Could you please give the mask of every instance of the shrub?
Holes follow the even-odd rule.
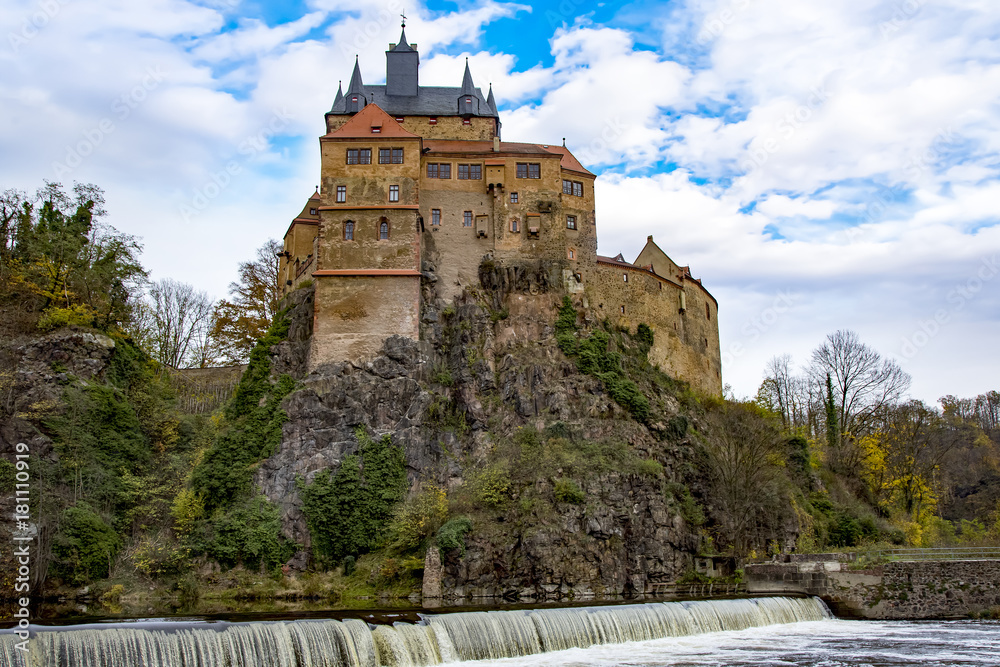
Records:
[[[446,522],[438,531],[436,539],[438,547],[441,551],[445,551],[455,549],[459,549],[461,554],[464,555],[466,547],[465,542],[465,536],[472,529],[472,524],[471,520],[465,517],[455,517]]]
[[[669,420],[667,424],[666,434],[673,440],[681,440],[686,436],[689,426],[688,419],[683,415],[677,415]]]
[[[356,569],[356,560],[354,556],[348,554],[343,560],[343,575],[347,577],[352,576]]]
[[[281,524],[278,508],[261,495],[246,499],[213,516],[212,535],[206,549],[209,555],[222,564],[228,566],[244,565],[269,569],[285,562],[294,554],[296,547],[280,534]]]
[[[75,304],[67,308],[62,308],[53,306],[45,310],[39,319],[37,326],[43,331],[51,331],[61,327],[74,326],[90,327],[94,325],[95,313],[91,308],[84,304]]]
[[[640,323],[637,327],[635,338],[648,354],[649,349],[650,350],[654,343],[654,331],[645,323]]]
[[[433,484],[423,484],[419,491],[398,507],[388,531],[392,536],[392,547],[403,552],[411,551],[421,546],[425,540],[434,534],[444,522],[448,513],[448,502],[446,490]]]
[[[563,353],[569,356],[575,353],[576,345],[576,340],[575,336],[577,329],[576,321],[577,319],[577,313],[569,297],[564,295],[562,304],[559,310],[557,319],[555,323],[555,334],[558,346]]]
[[[638,459],[635,463],[635,474],[650,477],[656,479],[663,476],[664,469],[662,464],[655,460],[651,459]]]
[[[359,454],[345,456],[335,474],[328,470],[320,472],[309,485],[298,482],[304,512],[316,552],[329,562],[337,562],[349,555],[357,556],[373,549],[384,536],[384,529],[390,522],[395,505],[402,499],[406,489],[405,458],[401,447],[392,444],[389,434],[374,441],[361,426],[355,433],[359,443]]]
[[[485,468],[472,475],[471,486],[478,501],[489,506],[497,507],[506,501],[509,497],[511,481],[509,472],[503,464],[496,463]]]
[[[116,555],[121,547],[121,540],[109,524],[87,502],[81,501],[63,511],[60,517],[59,528],[52,540],[53,570],[61,578],[73,584],[77,585],[96,579],[106,578]]]
[[[176,496],[171,506],[171,514],[174,520],[175,531],[181,535],[187,535],[192,531],[196,524],[204,515],[204,499],[190,488],[184,488]]]
[[[667,492],[671,495],[677,504],[678,511],[681,517],[691,526],[702,526],[706,521],[706,517],[703,509],[687,487],[682,484],[677,482],[667,484],[666,488]]]
[[[573,479],[561,478],[555,481],[554,489],[556,500],[572,504],[582,504],[586,499],[586,495]]]

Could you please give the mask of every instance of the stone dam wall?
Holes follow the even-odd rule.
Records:
[[[754,564],[744,567],[749,594],[773,593],[799,593],[821,597],[838,617],[891,620],[964,618],[1000,606],[1000,560],[955,560],[891,562],[867,569],[851,569],[846,554],[810,555],[812,561],[790,556],[790,562]]]

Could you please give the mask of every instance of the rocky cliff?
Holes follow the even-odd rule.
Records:
[[[433,266],[425,264],[421,342],[393,336],[376,357],[363,363],[330,363],[305,376],[302,352],[311,320],[308,290],[293,294],[291,340],[274,349],[275,371],[296,371],[302,387],[284,400],[288,418],[279,450],[256,469],[255,482],[281,510],[285,536],[308,547],[310,539],[295,479],[309,483],[321,470],[335,469],[346,456],[359,450],[355,430],[361,425],[403,447],[412,489],[429,482],[445,490],[455,506],[474,518],[465,548],[443,553],[442,589],[445,597],[500,596],[525,599],[645,592],[656,582],[673,581],[689,568],[700,541],[697,518],[682,518],[681,500],[696,504],[688,489],[699,495],[703,484],[686,424],[698,418],[681,407],[668,377],[642,386],[652,400],[649,418],[640,423],[610,397],[601,380],[583,373],[558,349],[553,326],[562,296],[550,288],[549,268],[541,264],[499,268],[483,263],[480,290],[469,290],[450,304],[434,298],[437,279]],[[481,503],[467,490],[480,484],[484,470],[501,470],[500,497]],[[629,334],[620,333],[622,346],[629,346]]]

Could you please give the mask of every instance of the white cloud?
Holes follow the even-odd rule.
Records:
[[[891,355],[937,310],[946,308],[950,323],[906,362],[920,398],[985,390],[1000,369],[996,355],[982,354],[1000,334],[994,282],[955,309],[947,298],[1000,249],[995,203],[1000,193],[1000,6],[975,0],[886,3],[875,0],[791,4],[777,0],[700,0],[646,8],[651,24],[631,30],[573,16],[550,36],[551,64],[518,71],[518,54],[492,50],[482,36],[490,22],[512,17],[548,26],[548,16],[526,4],[480,0],[453,12],[435,12],[411,0],[359,3],[340,0],[309,0],[309,13],[281,25],[267,25],[230,2],[73,0],[28,33],[38,2],[15,0],[0,5],[0,69],[0,148],[3,185],[34,188],[75,152],[88,151],[61,180],[91,180],[108,188],[114,225],[146,237],[146,261],[156,273],[195,281],[220,296],[239,261],[266,237],[279,235],[318,179],[316,140],[340,78],[347,82],[357,53],[367,83],[384,80],[384,51],[399,35],[399,14],[406,12],[408,37],[419,44],[424,85],[459,85],[466,55],[478,86],[494,84],[508,141],[566,142],[588,167],[609,169],[599,178],[597,202],[601,252],[634,257],[649,233],[677,262],[689,265],[719,299],[723,346],[744,345],[724,369],[725,379],[751,395],[767,357],[786,352],[804,355],[830,331],[850,326]],[[801,295],[793,310],[762,332],[752,322],[787,289]],[[231,163],[238,169],[191,223],[178,210],[221,179]],[[657,49],[647,48],[653,30],[664,36]]]

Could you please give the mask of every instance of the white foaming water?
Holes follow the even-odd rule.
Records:
[[[573,649],[512,659],[458,662],[449,667],[727,667],[913,667],[997,667],[1000,663],[1000,621],[942,621],[938,622],[850,621],[832,619],[653,640]]]
[[[582,648],[745,629],[779,623],[792,623],[831,618],[820,599],[762,598],[741,600],[677,602],[600,607],[457,613],[429,616],[422,625],[369,626],[360,620],[188,625],[165,623],[51,629],[36,628],[27,665],[65,667],[418,667],[460,660],[492,660],[545,654],[545,660],[557,660],[561,654]],[[23,654],[12,653],[15,636],[3,633],[0,637],[0,653],[12,666],[25,664]]]

